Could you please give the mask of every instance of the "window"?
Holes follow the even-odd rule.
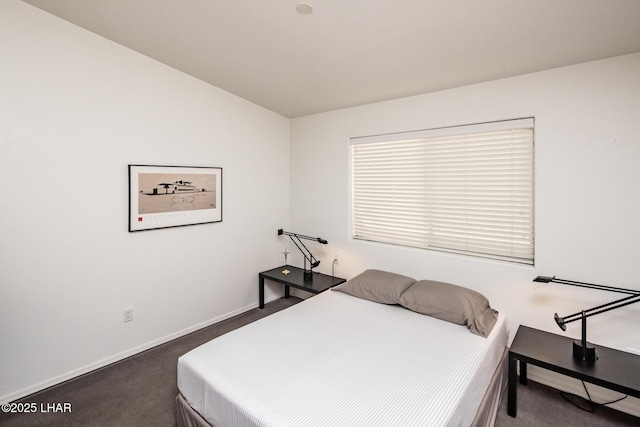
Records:
[[[533,161],[534,119],[530,118],[431,130],[351,139],[352,163],[352,238],[499,259],[528,264],[534,263],[533,199]]]

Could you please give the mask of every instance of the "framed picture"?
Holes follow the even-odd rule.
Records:
[[[129,165],[129,232],[217,222],[222,222],[222,167],[194,167],[172,166]]]

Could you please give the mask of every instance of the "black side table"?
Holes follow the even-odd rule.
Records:
[[[596,354],[599,360],[591,361],[576,360],[573,356],[573,339],[524,326],[520,326],[515,336],[509,351],[508,396],[508,415],[516,418],[517,410],[517,387],[518,383],[517,362],[520,367],[520,384],[527,384],[527,364],[532,364],[571,377],[635,397],[640,397],[640,356],[634,354],[596,345]]]
[[[285,298],[289,298],[290,294],[290,287],[292,287],[316,294],[318,294],[332,287],[340,284],[346,282],[346,279],[331,276],[314,272],[311,280],[305,281],[303,277],[304,270],[297,267],[286,265],[259,273],[259,307],[264,309],[264,279],[283,284],[285,287]],[[286,275],[282,272],[286,270],[290,271]]]

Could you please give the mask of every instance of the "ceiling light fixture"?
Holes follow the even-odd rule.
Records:
[[[306,3],[300,3],[296,5],[296,12],[302,15],[309,15],[313,13],[313,8],[310,4]]]

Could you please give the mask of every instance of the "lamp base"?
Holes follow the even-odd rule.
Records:
[[[303,275],[303,280],[306,281],[312,281],[313,277],[313,273],[312,270],[304,270]]]
[[[584,347],[582,344],[582,341],[573,341],[573,355],[575,359],[585,361],[594,361],[598,359],[598,358],[595,352],[595,347],[590,343],[586,342]]]

